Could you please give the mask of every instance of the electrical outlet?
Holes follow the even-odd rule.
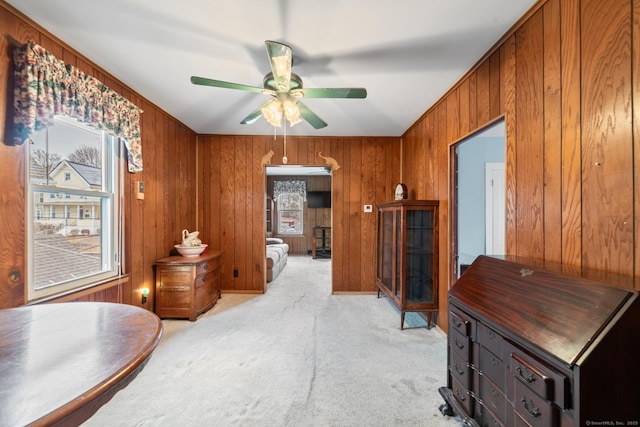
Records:
[[[236,278],[239,276],[239,272],[237,268],[236,267],[233,271],[233,277]]]
[[[372,213],[373,211],[372,205],[364,205],[364,212],[367,213]]]

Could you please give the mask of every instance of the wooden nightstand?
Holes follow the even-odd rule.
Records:
[[[191,321],[195,321],[198,315],[212,308],[220,296],[220,269],[221,251],[211,251],[198,257],[173,256],[157,260],[154,264],[156,268],[156,288],[155,313],[162,318],[187,318]]]

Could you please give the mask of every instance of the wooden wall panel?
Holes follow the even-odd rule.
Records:
[[[583,242],[588,242],[582,249],[583,263],[599,270],[611,270],[627,275],[633,274],[634,237],[633,230],[633,155],[631,93],[631,3],[627,1],[582,0],[581,5],[581,48],[591,53],[582,57],[582,163],[582,220]]]
[[[581,103],[580,80],[581,76],[580,61],[581,56],[580,45],[580,0],[563,0],[560,5],[561,37],[561,75],[562,125],[561,137],[562,173],[562,230],[561,234],[562,246],[562,263],[579,266],[582,264],[581,255],[582,244],[581,215],[582,211],[581,200],[581,161],[580,157],[581,127]]]
[[[439,148],[454,143],[455,138],[474,130],[503,115],[506,121],[506,253],[563,262],[568,268],[585,267],[638,276],[640,266],[637,229],[640,225],[637,213],[640,202],[639,154],[640,44],[634,34],[640,33],[640,0],[548,0],[539,2],[516,27],[403,135],[403,153],[419,153],[422,148],[407,146],[418,143],[426,151],[439,152]],[[437,158],[433,177],[413,163],[403,154],[402,176],[425,173],[425,188],[432,179],[434,188],[441,189],[442,176],[436,172],[448,166],[448,156]],[[441,257],[440,271],[449,271],[449,258]],[[437,191],[436,196],[447,205],[447,196],[445,191]],[[439,316],[439,326],[446,328],[446,316]],[[440,238],[448,244],[450,230]],[[425,148],[432,143],[439,147],[433,150]],[[439,314],[444,314],[447,307],[441,306]],[[469,130],[464,119],[469,114]]]
[[[0,217],[2,217],[0,247],[0,309],[13,307],[24,304],[26,300],[25,288],[26,274],[24,251],[25,219],[23,213],[25,208],[24,157],[24,146],[13,146],[11,130],[13,97],[13,46],[10,39],[23,43],[30,39],[38,40],[38,32],[33,26],[22,20],[16,19],[12,13],[0,7],[0,61],[0,98],[7,101],[0,104],[0,182],[6,185],[0,193]]]
[[[560,24],[560,0],[549,0],[543,8],[544,56],[543,66],[544,110],[544,199],[543,204],[544,258],[554,262],[561,262],[562,257],[561,232],[562,228],[561,215],[561,168],[561,97]]]
[[[332,189],[332,209],[306,209],[305,214],[305,237],[280,236],[290,245],[291,254],[307,254],[311,247],[311,224],[332,224],[332,280],[333,292],[374,292],[376,215],[363,213],[363,204],[375,205],[390,200],[399,177],[400,138],[357,138],[287,137],[288,164],[326,165],[318,153],[335,158],[340,166],[330,177],[315,177],[295,176],[286,178],[307,180],[307,191]],[[272,190],[275,177],[267,177],[259,173],[261,157],[272,148],[275,153],[271,160],[271,166],[282,165],[283,144],[280,138],[274,143],[270,137],[257,137],[201,135],[198,144],[198,152],[202,157],[203,183],[203,196],[212,200],[199,200],[199,205],[219,206],[220,222],[202,221],[202,233],[219,238],[211,240],[213,245],[234,254],[224,255],[222,271],[223,289],[228,292],[264,292],[264,197]],[[219,191],[209,188],[208,176],[220,176],[223,183]],[[233,278],[233,268],[239,268],[239,278]],[[253,172],[246,174],[238,173],[237,168]],[[237,160],[236,156],[245,156],[245,160]],[[251,193],[252,200],[247,198],[247,192]],[[243,190],[242,181],[247,183]]]
[[[516,188],[513,184],[516,180],[516,170],[517,160],[515,146],[516,148],[516,131],[517,127],[516,116],[516,71],[517,66],[516,45],[516,38],[513,34],[504,43],[501,47],[501,53],[503,86],[505,115],[506,139],[505,166],[505,184],[506,188],[505,201],[506,208],[505,221],[505,249],[508,254],[513,254],[517,252],[516,247],[517,228],[516,224],[517,216],[517,199]]]
[[[1,236],[0,251],[0,309],[25,304],[25,278],[28,273],[24,256],[25,214],[25,175],[24,164],[25,146],[10,146],[12,96],[13,50],[11,39],[21,44],[33,39],[60,59],[94,77],[142,108],[141,126],[144,170],[136,174],[125,173],[123,185],[124,240],[123,271],[129,278],[111,288],[100,287],[95,293],[83,291],[81,296],[70,295],[65,299],[120,302],[142,306],[140,292],[143,287],[149,287],[152,293],[144,307],[149,309],[153,308],[153,263],[157,259],[168,255],[182,228],[196,229],[196,205],[194,201],[196,174],[193,165],[195,161],[196,134],[116,79],[107,72],[89,61],[73,49],[5,3],[0,1],[0,85],[0,160],[0,183],[11,183],[11,191],[1,191],[0,196]],[[134,189],[138,181],[145,182],[145,200],[137,200]],[[12,242],[10,248],[4,242]]]
[[[528,199],[527,208],[518,208],[516,223],[518,247],[516,255],[525,254],[537,258],[542,258],[544,251],[543,216],[543,93],[543,62],[536,59],[541,57],[543,42],[542,10],[533,15],[516,33],[516,51],[518,67],[516,73],[516,141],[516,191],[519,198]]]
[[[640,36],[640,4],[640,0],[634,0],[632,6],[633,11],[632,44],[632,85],[633,109],[634,113],[633,118],[633,138],[634,168],[633,172],[634,182],[634,230],[640,230],[640,113],[640,73]],[[638,247],[638,242],[634,240],[634,274],[640,274],[640,250]]]

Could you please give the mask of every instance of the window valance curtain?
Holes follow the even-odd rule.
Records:
[[[14,119],[15,129],[14,144],[21,145],[29,138],[32,133],[52,125],[54,115],[66,115],[123,139],[128,150],[128,166],[130,173],[142,171],[142,156],[140,130],[140,116],[142,110],[120,95],[93,77],[86,74],[75,67],[66,64],[40,46],[31,41],[15,49],[14,53],[15,73],[14,102]]]
[[[297,193],[302,196],[304,201],[307,201],[306,181],[294,180],[288,180],[286,181],[274,181],[274,189],[273,200],[277,201],[279,195],[283,193]]]

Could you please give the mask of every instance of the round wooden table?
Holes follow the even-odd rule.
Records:
[[[127,385],[143,367],[160,340],[162,333],[162,323],[154,313],[132,305],[92,302],[75,302],[36,305],[0,310],[0,426],[46,425],[78,425],[90,417],[119,390]]]

